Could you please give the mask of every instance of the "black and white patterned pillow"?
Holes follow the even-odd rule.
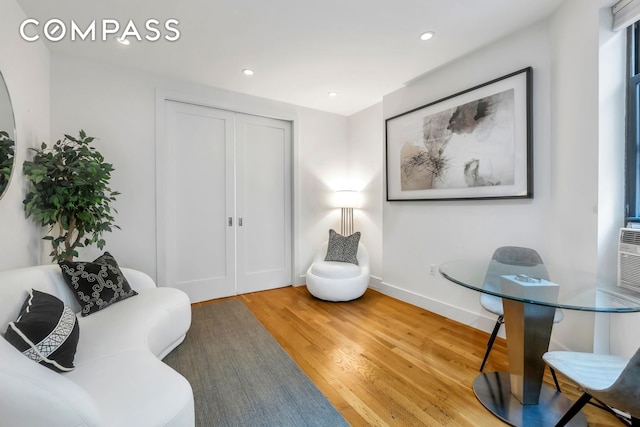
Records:
[[[75,313],[55,296],[32,289],[23,305],[17,320],[10,323],[5,334],[5,339],[29,358],[57,372],[65,372],[75,369],[73,364],[79,337],[79,327]]]
[[[82,308],[81,315],[86,316],[96,312],[125,299],[138,294],[132,289],[119,268],[117,262],[109,252],[105,253],[93,262],[82,262],[60,261],[59,264],[65,281],[70,287]]]
[[[361,232],[356,232],[349,236],[343,236],[331,229],[329,232],[329,237],[327,253],[325,257],[325,261],[334,261],[351,263],[358,265],[357,253]]]

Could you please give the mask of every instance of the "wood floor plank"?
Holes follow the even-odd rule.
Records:
[[[287,287],[238,296],[343,416],[352,426],[495,426],[506,425],[486,410],[475,397],[472,388],[486,345],[488,334],[369,289],[361,299],[345,303],[330,303],[313,298],[304,287]],[[487,372],[508,370],[505,340],[498,338],[486,367]],[[600,427],[621,425],[613,416],[588,404],[584,411],[590,426]],[[560,376],[561,387],[568,397],[575,400],[581,394],[575,385]],[[547,371],[544,381],[552,385],[552,379]]]

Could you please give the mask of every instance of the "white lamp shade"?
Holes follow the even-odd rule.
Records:
[[[359,208],[361,201],[360,193],[356,191],[350,190],[340,190],[335,193],[334,199],[334,203],[336,207],[341,208]]]

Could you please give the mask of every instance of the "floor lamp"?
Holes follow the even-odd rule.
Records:
[[[353,209],[359,207],[359,194],[357,191],[349,190],[341,190],[336,192],[336,206],[341,208],[341,233],[344,237],[353,234],[354,230]]]

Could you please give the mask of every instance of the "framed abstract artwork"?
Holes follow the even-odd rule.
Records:
[[[533,198],[532,113],[532,68],[529,67],[387,119],[385,123],[386,137],[386,185],[387,201],[516,198]]]

